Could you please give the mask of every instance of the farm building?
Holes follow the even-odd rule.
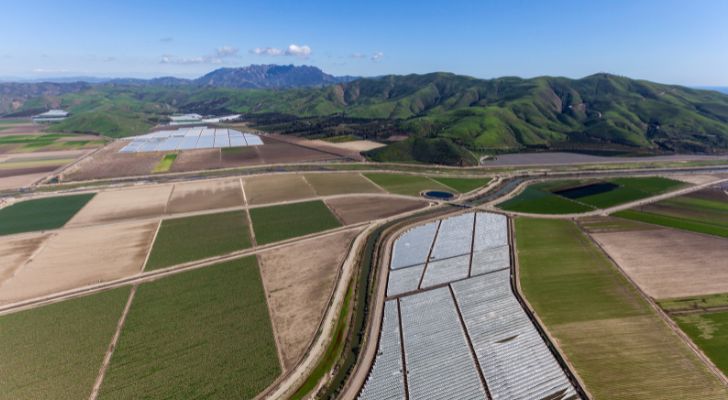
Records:
[[[62,121],[66,119],[70,114],[63,110],[53,109],[38,115],[32,117],[32,120],[37,123],[49,123]]]

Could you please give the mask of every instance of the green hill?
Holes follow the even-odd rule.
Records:
[[[62,130],[100,133],[115,136],[139,133],[172,112],[197,112],[203,114],[241,113],[261,129],[318,138],[327,136],[352,135],[386,141],[391,135],[408,135],[409,139],[372,152],[370,156],[375,160],[435,162],[449,164],[472,164],[483,154],[530,150],[617,151],[622,153],[721,152],[728,150],[728,96],[715,92],[654,83],[606,74],[597,74],[576,80],[556,77],[525,79],[510,77],[486,80],[444,73],[422,75],[390,76],[364,79],[320,88],[274,90],[179,86],[173,87],[103,84],[55,98],[43,97],[67,107],[75,115],[58,127]],[[40,101],[32,99],[27,102],[37,109]]]

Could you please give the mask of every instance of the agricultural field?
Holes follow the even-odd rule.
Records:
[[[362,229],[351,229],[342,232],[289,245],[276,249],[262,252],[258,255],[262,277],[271,313],[271,317],[285,368],[289,369],[300,359],[313,339],[323,317],[344,259],[348,253],[351,242]]]
[[[728,308],[728,293],[721,293],[717,294],[694,296],[679,298],[666,299],[658,300],[658,303],[662,309],[669,313],[685,311],[707,311],[713,309],[724,308]]]
[[[520,279],[524,294],[579,376],[595,399],[725,399],[728,391],[687,346],[668,326],[600,251],[571,221],[518,218],[515,223],[518,260],[520,265]]]
[[[491,180],[491,178],[463,178],[441,177],[432,177],[431,179],[456,191],[460,193],[466,193],[477,189],[486,186]]]
[[[0,135],[0,153],[29,153],[55,151],[69,150],[90,149],[99,147],[105,144],[106,141],[95,136],[87,135],[75,135],[51,133],[32,132],[29,134],[6,134]]]
[[[234,179],[230,180],[212,180],[196,181],[180,183],[175,184],[167,208],[167,214],[180,213],[234,207],[240,207],[244,205],[244,201],[241,183],[239,179]]]
[[[717,312],[695,313],[684,315],[678,315],[672,316],[680,327],[691,339],[711,360],[724,374],[728,374],[728,312]]]
[[[129,295],[129,288],[121,288],[34,309],[0,316],[0,387],[0,399],[10,400],[52,398],[64,400],[75,400],[89,397],[107,348],[116,328],[117,323]]]
[[[331,229],[341,226],[341,224],[322,201],[310,201],[306,202],[255,208],[249,210],[255,234],[256,242],[261,245]]]
[[[116,224],[106,224],[76,228],[66,228],[56,232],[46,239],[34,250],[32,259],[21,260],[18,264],[9,267],[12,272],[0,287],[0,304],[7,304],[134,275],[140,272],[157,226],[157,222],[125,222]]]
[[[633,209],[617,212],[615,216],[657,225],[724,237],[728,237],[728,197],[722,189],[716,187],[665,200]]]
[[[0,209],[0,235],[5,235],[26,232],[61,228],[93,198],[95,194],[81,194],[77,195],[61,196],[37,199],[22,201],[4,208]]]
[[[436,190],[451,191],[453,190],[429,178],[424,176],[398,174],[382,173],[365,173],[364,176],[391,193],[406,195],[417,196],[423,191],[430,190]]]
[[[308,183],[303,174],[271,174],[244,178],[244,187],[248,203],[252,205],[298,200],[317,196],[314,190]]]
[[[306,181],[311,185],[318,196],[325,196],[352,193],[385,193],[382,189],[375,185],[360,174],[356,173],[320,173],[316,174],[304,174]]]
[[[178,155],[179,154],[174,153],[170,154],[165,154],[156,166],[152,170],[153,173],[157,173],[168,172],[172,167]]]
[[[252,398],[274,381],[281,371],[264,291],[255,258],[249,257],[183,273],[140,285],[137,291],[100,391],[100,399],[159,398]]]
[[[222,213],[201,215],[163,220],[148,259],[145,270],[153,270],[224,254],[251,247],[251,243],[245,211],[233,211]]]
[[[117,141],[109,144],[88,157],[75,164],[63,172],[62,181],[74,181],[111,178],[116,177],[145,175],[150,174],[152,170],[159,162],[161,154],[153,152],[145,153],[119,153],[120,150],[129,143],[125,141]],[[175,165],[180,161],[178,160]]]
[[[702,295],[715,293],[728,292],[728,268],[726,268],[728,257],[728,239],[679,230],[662,228],[654,225],[644,225],[645,229],[633,229],[626,231],[614,230],[610,232],[592,233],[591,235],[637,285],[652,298],[661,299]]]
[[[683,187],[685,183],[661,177],[631,177],[629,178],[615,178],[604,180],[590,180],[582,181],[576,180],[554,181],[544,182],[530,185],[519,195],[500,204],[499,207],[505,210],[530,213],[559,214],[578,213],[607,208],[663,193]]]
[[[166,206],[172,187],[171,185],[152,185],[147,186],[108,190],[100,192],[69,222],[69,226],[76,226],[116,221],[120,220],[159,217],[164,214]]]
[[[383,198],[372,196],[358,196],[354,197],[350,197],[326,199],[325,202],[330,209],[343,224],[348,225],[383,218],[426,207],[429,203],[423,200],[407,199],[400,198],[396,199]]]

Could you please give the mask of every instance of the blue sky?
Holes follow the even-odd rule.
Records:
[[[40,1],[26,0],[3,3],[0,21],[0,77],[113,76],[148,77],[166,75],[196,77],[218,67],[266,63],[315,65],[330,73],[366,76],[446,71],[479,77],[556,75],[579,78],[599,71],[664,82],[691,85],[728,85],[728,0],[539,1],[446,1],[228,1]]]

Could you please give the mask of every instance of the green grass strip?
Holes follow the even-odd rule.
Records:
[[[482,187],[488,184],[491,180],[491,178],[460,178],[438,177],[430,177],[435,181],[440,183],[460,193],[466,193]]]
[[[2,209],[0,209],[0,235],[4,235],[27,232],[61,228],[89,201],[93,198],[95,193],[66,196],[61,196],[46,198],[23,201]]]
[[[249,209],[255,234],[256,242],[261,245],[339,227],[341,224],[321,200],[304,202]]]
[[[690,219],[634,210],[624,210],[613,214],[614,216],[678,229],[718,236],[723,237],[728,237],[728,227],[708,223]]]
[[[153,169],[152,173],[159,173],[166,172],[170,170],[177,157],[176,153],[171,154],[166,154]]]

